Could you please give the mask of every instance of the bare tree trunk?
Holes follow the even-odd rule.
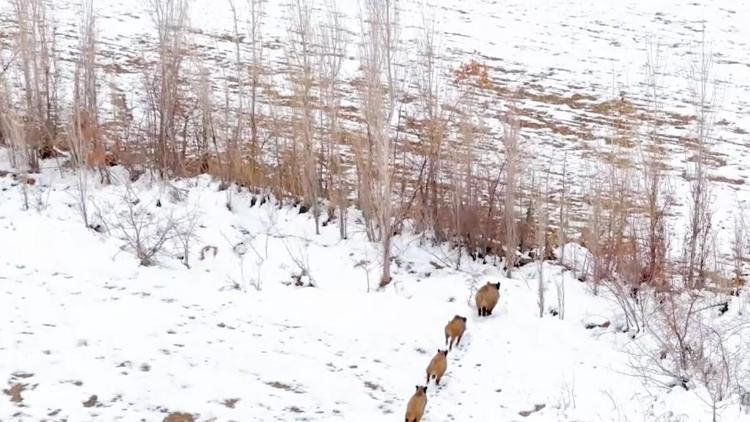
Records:
[[[320,68],[320,86],[322,104],[321,111],[321,122],[325,127],[324,132],[325,142],[321,141],[324,146],[327,166],[328,188],[328,196],[333,198],[339,213],[339,232],[341,239],[347,238],[348,187],[344,172],[344,161],[340,157],[338,146],[343,142],[339,119],[339,108],[341,104],[341,98],[338,91],[340,83],[340,75],[347,44],[346,34],[340,20],[342,15],[335,0],[326,0],[326,19],[319,32],[321,49]]]
[[[734,264],[734,276],[733,285],[740,285],[744,277],[744,266],[746,258],[747,238],[747,228],[745,216],[745,209],[739,204],[734,217],[732,248],[732,256]]]
[[[230,133],[227,151],[227,163],[229,167],[229,172],[228,176],[230,180],[238,181],[241,177],[241,167],[242,163],[243,149],[241,144],[243,136],[244,94],[244,83],[245,75],[241,52],[240,41],[240,36],[237,11],[233,0],[228,0],[233,20],[233,29],[235,53],[235,75],[237,86],[236,105],[232,104],[230,107],[236,107],[234,115],[234,123],[232,132]],[[230,195],[231,189],[227,189],[227,194]],[[227,110],[228,115],[232,114]],[[227,120],[226,124],[231,123]]]
[[[505,189],[504,202],[505,262],[507,277],[511,276],[512,270],[516,264],[516,257],[518,241],[517,231],[516,204],[516,198],[518,182],[519,152],[519,124],[512,115],[508,116],[502,140],[506,162],[505,167],[504,181]]]
[[[557,261],[562,264],[565,254],[565,248],[568,241],[567,233],[569,221],[567,202],[568,191],[567,156],[567,152],[564,154],[561,183],[561,190],[559,208],[559,228],[557,241],[560,249],[560,254]]]
[[[549,192],[549,172],[544,183],[545,187],[544,193],[539,187],[538,189],[535,207],[538,215],[536,225],[536,241],[537,255],[536,257],[538,269],[538,298],[539,316],[541,319],[544,315],[545,301],[545,293],[543,265],[545,257],[545,252],[547,241],[546,237],[549,217],[547,208]]]
[[[247,0],[249,7],[248,30],[250,37],[252,60],[250,67],[250,82],[251,86],[250,101],[250,136],[251,140],[250,151],[251,168],[250,173],[250,177],[257,183],[257,174],[261,159],[260,143],[258,131],[258,111],[257,100],[263,60],[263,43],[262,30],[263,0]]]
[[[644,273],[638,283],[645,282],[661,289],[666,279],[666,224],[665,219],[668,211],[669,201],[665,175],[661,165],[660,142],[661,136],[659,132],[658,122],[662,111],[659,78],[661,67],[659,47],[649,48],[647,64],[646,82],[649,90],[649,109],[650,119],[647,127],[646,140],[639,146],[641,181],[641,192],[640,196],[643,200],[643,206],[647,214],[647,235],[645,240],[647,252],[647,261]]]

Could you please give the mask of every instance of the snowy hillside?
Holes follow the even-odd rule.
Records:
[[[199,421],[342,420],[376,421],[401,419],[415,384],[424,384],[425,367],[437,348],[444,348],[443,326],[456,314],[468,317],[467,332],[461,344],[448,354],[448,370],[439,388],[430,383],[425,421],[503,420],[566,421],[706,421],[711,416],[701,388],[644,389],[643,379],[634,373],[629,335],[620,332],[623,317],[607,293],[594,297],[590,286],[575,279],[573,272],[545,263],[546,316],[537,316],[537,266],[529,265],[506,280],[497,266],[464,259],[457,271],[455,250],[431,245],[414,236],[399,235],[394,246],[394,284],[383,292],[368,287],[378,274],[378,248],[367,242],[354,214],[350,239],[341,241],[334,223],[315,236],[309,215],[271,201],[260,205],[246,190],[235,191],[233,212],[225,208],[226,195],[207,177],[177,182],[172,188],[143,177],[130,188],[130,200],[154,217],[198,215],[190,270],[177,259],[182,249],[170,243],[155,267],[141,267],[116,231],[107,236],[85,228],[76,207],[74,177],[60,174],[49,161],[47,170],[25,189],[11,174],[0,178],[0,374],[5,394],[0,401],[0,419],[18,421],[160,420],[172,412],[185,412]],[[93,225],[129,209],[121,198],[127,194],[124,170],[117,169],[114,185],[90,187]],[[473,292],[487,281],[500,282],[501,303],[490,318],[478,318],[473,303]],[[744,421],[737,394],[722,402],[721,421]],[[722,323],[748,314],[748,295],[731,301]],[[202,245],[217,245],[217,255],[199,258]],[[184,194],[179,202],[172,193],[175,188]],[[26,194],[31,209],[22,210]],[[557,299],[564,290],[563,309]],[[563,321],[553,315],[564,310]]]
[[[710,82],[716,84],[711,152],[711,179],[716,182],[717,220],[727,227],[738,204],[743,205],[749,176],[747,140],[750,122],[746,116],[749,104],[750,30],[745,23],[750,16],[748,3],[681,0],[606,2],[582,0],[548,0],[514,1],[476,0],[468,2],[401,0],[403,78],[412,83],[419,78],[419,45],[424,21],[434,22],[440,56],[437,64],[446,74],[473,59],[489,66],[494,89],[483,101],[484,117],[494,133],[479,146],[481,161],[496,162],[502,114],[512,99],[522,121],[525,146],[534,157],[534,166],[552,169],[554,176],[562,174],[562,157],[567,157],[567,176],[572,180],[573,214],[582,219],[584,181],[598,172],[594,164],[613,139],[612,122],[623,118],[634,132],[647,120],[649,88],[644,68],[648,59],[660,62],[658,92],[661,108],[659,130],[664,150],[664,164],[671,170],[677,217],[686,215],[684,167],[693,154],[691,141],[695,111],[691,90],[690,69],[700,57],[704,28],[706,50],[712,60]],[[106,96],[121,96],[134,109],[137,120],[144,103],[144,74],[153,60],[155,32],[147,1],[95,0],[101,44],[98,59],[105,76]],[[232,15],[228,1],[196,0],[190,1],[190,56],[186,58],[188,84],[196,85],[200,66],[210,69],[218,102],[223,102],[225,91],[236,89]],[[263,27],[264,64],[274,96],[284,94],[289,12],[285,1],[270,1],[264,7]],[[70,78],[77,39],[80,10],[76,0],[65,0],[52,3],[63,59],[63,76]],[[341,77],[349,83],[357,79],[361,6],[358,1],[338,1],[349,41]],[[9,1],[0,3],[0,42],[8,46],[15,29]],[[241,35],[247,32],[247,3],[236,1]],[[344,106],[357,107],[356,91],[347,87]],[[241,62],[247,63],[251,56],[247,40],[243,38]],[[637,155],[637,148],[630,144],[618,153]],[[316,14],[324,14],[324,2],[318,2]],[[69,86],[62,87],[63,97],[69,97]],[[349,120],[357,117],[343,113]]]

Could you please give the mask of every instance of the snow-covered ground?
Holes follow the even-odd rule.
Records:
[[[76,207],[75,178],[47,162],[46,169],[26,191],[30,208],[23,211],[24,189],[10,175],[0,178],[0,386],[0,420],[25,421],[161,420],[170,412],[188,412],[200,421],[341,420],[373,421],[400,420],[415,386],[425,382],[425,368],[436,349],[444,347],[443,326],[456,314],[468,317],[468,330],[460,346],[448,354],[448,370],[441,386],[429,385],[426,421],[515,420],[548,421],[707,421],[711,413],[693,390],[646,390],[629,365],[628,336],[617,332],[622,317],[606,295],[597,297],[569,271],[547,263],[544,267],[548,311],[558,310],[557,285],[565,287],[565,319],[537,316],[536,266],[527,266],[506,280],[496,266],[464,260],[457,271],[455,251],[422,242],[416,235],[399,235],[394,246],[394,283],[383,291],[373,289],[379,270],[378,247],[367,242],[353,210],[349,240],[339,240],[336,222],[326,225],[317,236],[310,215],[272,201],[252,206],[252,194],[233,189],[232,212],[226,208],[227,194],[207,177],[174,182],[187,196],[181,201],[173,200],[168,188],[144,176],[131,187],[141,206],[156,216],[200,214],[189,270],[172,253],[160,257],[158,265],[142,268],[115,233],[109,236],[85,228]],[[125,172],[116,168],[117,181],[109,187],[91,183],[89,195],[92,220],[124,210]],[[490,318],[478,318],[472,299],[475,289],[488,281],[501,282],[501,303]],[[723,410],[722,421],[745,420],[733,395]],[[219,254],[199,260],[201,246],[217,245]],[[585,329],[585,324],[611,322],[607,328]],[[244,241],[242,262],[232,247]],[[309,269],[309,276],[293,279],[302,273],[296,262]],[[15,402],[13,387],[24,386]]]

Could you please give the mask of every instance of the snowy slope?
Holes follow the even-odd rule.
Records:
[[[565,319],[537,317],[536,270],[531,265],[505,280],[497,267],[463,260],[460,271],[455,269],[455,251],[424,244],[417,237],[402,235],[395,242],[394,284],[384,291],[368,291],[367,280],[376,280],[379,265],[376,246],[367,242],[353,214],[350,240],[341,241],[334,223],[315,236],[310,217],[289,206],[252,205],[249,192],[235,192],[232,213],[225,207],[226,195],[207,177],[175,183],[188,191],[184,202],[172,202],[161,183],[150,183],[145,176],[132,189],[153,214],[182,213],[200,209],[199,241],[192,254],[190,271],[173,256],[162,256],[157,267],[141,267],[116,236],[105,236],[84,228],[74,205],[74,179],[50,166],[27,191],[31,209],[23,212],[23,189],[9,176],[0,178],[0,382],[4,390],[23,383],[20,404],[0,395],[0,420],[25,421],[161,420],[169,412],[190,412],[200,421],[268,421],[272,420],[365,421],[400,420],[415,385],[424,383],[425,369],[436,349],[443,347],[443,327],[454,314],[468,316],[468,330],[461,345],[449,354],[448,371],[440,387],[429,385],[426,421],[495,420],[564,421],[706,421],[708,409],[688,390],[645,392],[639,379],[628,375],[627,336],[616,332],[621,317],[606,296],[594,297],[587,286],[559,267],[545,264],[548,309],[557,308],[556,283],[565,286]],[[471,299],[475,288],[488,281],[501,281],[501,301],[492,318],[478,318]],[[119,180],[113,186],[91,186],[90,201],[106,215],[122,207],[124,173],[118,169]],[[309,263],[310,276],[301,280],[316,287],[295,287],[292,276],[300,273],[293,260]],[[249,246],[243,262],[244,282],[231,245],[242,240]],[[723,421],[743,420],[733,397],[723,412]],[[218,256],[199,261],[198,248],[206,243],[219,246]],[[612,321],[610,328],[587,330],[585,324]],[[543,406],[526,418],[519,414]],[[260,291],[251,286],[260,279]]]

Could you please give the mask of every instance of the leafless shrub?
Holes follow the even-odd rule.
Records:
[[[576,398],[577,396],[575,384],[575,378],[573,378],[571,382],[568,382],[567,379],[564,379],[560,390],[560,396],[558,400],[557,408],[564,412],[571,408],[574,409],[576,408]]]
[[[141,201],[133,190],[129,186],[121,198],[120,207],[116,204],[107,204],[105,212],[101,207],[97,207],[97,218],[102,221],[108,232],[113,234],[124,242],[122,249],[132,252],[143,266],[151,266],[156,264],[158,256],[169,255],[174,256],[176,251],[168,251],[164,249],[172,242],[177,240],[182,247],[182,252],[189,251],[190,244],[195,238],[195,229],[198,218],[195,212],[188,213],[184,215],[176,215],[174,211],[164,212],[160,210],[151,210],[147,204]],[[183,262],[187,262],[186,255]]]
[[[196,208],[184,216],[184,217],[176,229],[176,240],[182,252],[181,261],[186,268],[190,269],[190,253],[192,244],[197,240],[196,230],[201,222],[201,215],[198,209]],[[201,252],[201,260],[204,256],[204,248]],[[214,257],[216,254],[216,249],[214,249]]]
[[[370,277],[371,261],[366,258],[359,261],[353,266],[356,268],[361,268],[365,274],[366,286],[366,292],[369,293],[371,288]]]
[[[306,238],[301,240],[302,246],[298,248],[293,248],[288,241],[287,237],[283,236],[280,238],[289,257],[297,268],[299,270],[292,275],[296,286],[301,287],[315,287],[315,281],[312,274],[309,256],[309,242]],[[369,283],[369,276],[368,278],[368,285]]]
[[[269,242],[272,236],[281,237],[278,233],[277,220],[277,209],[274,207],[266,207],[267,213],[267,218],[265,221],[265,230],[261,233],[251,233],[243,229],[242,241],[232,240],[224,234],[223,236],[231,247],[233,253],[237,260],[240,271],[240,282],[232,281],[233,285],[241,287],[243,291],[247,291],[248,280],[245,274],[245,262],[246,256],[250,255],[253,259],[255,265],[256,273],[255,279],[251,281],[252,286],[258,291],[262,290],[263,280],[263,268],[269,257]]]
[[[727,399],[738,392],[735,386],[740,382],[736,377],[742,367],[748,363],[748,349],[742,338],[747,335],[750,328],[747,323],[736,318],[723,321],[719,324],[712,323],[713,316],[720,304],[713,303],[693,290],[687,290],[683,293],[668,293],[660,295],[662,301],[657,308],[652,321],[646,326],[648,335],[633,342],[633,352],[631,364],[636,376],[641,377],[647,386],[666,388],[681,387],[690,390],[711,409],[714,422],[720,420],[721,410],[728,404]]]

